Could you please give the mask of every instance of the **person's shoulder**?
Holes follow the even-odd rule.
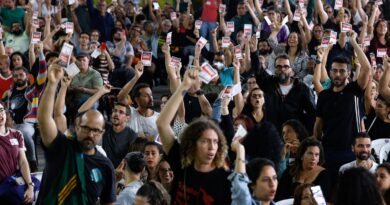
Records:
[[[355,164],[356,160],[353,161],[345,164],[343,164],[339,169],[339,173],[342,173],[346,170],[351,168],[355,166]]]

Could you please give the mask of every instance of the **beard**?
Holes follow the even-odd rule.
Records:
[[[94,149],[96,145],[94,141],[90,138],[86,138],[81,141],[79,141],[79,144],[83,151],[84,150],[90,150]]]
[[[18,80],[14,82],[14,85],[17,87],[22,87],[26,85],[27,84],[27,80]]]
[[[10,32],[16,36],[18,36],[22,35],[23,31],[20,29],[16,30],[12,30],[14,31]]]
[[[370,157],[370,153],[366,152],[359,152],[358,154],[357,152],[356,158],[360,160],[368,160]]]
[[[340,87],[344,85],[345,85],[345,83],[346,79],[343,80],[339,78],[334,78],[333,80],[332,78],[332,82],[335,88],[336,87]]]
[[[269,54],[269,50],[264,49],[260,49],[259,52],[260,55],[268,55]]]
[[[284,84],[288,82],[290,78],[291,77],[285,74],[277,74],[276,77],[277,79],[280,84]]]

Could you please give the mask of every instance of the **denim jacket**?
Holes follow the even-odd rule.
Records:
[[[232,201],[231,205],[262,205],[261,201],[257,200],[258,199],[253,198],[249,190],[248,183],[250,183],[251,182],[246,173],[240,173],[234,172],[229,175],[228,179],[231,181],[232,185],[231,189],[232,195]],[[272,201],[270,205],[274,205],[276,204]]]

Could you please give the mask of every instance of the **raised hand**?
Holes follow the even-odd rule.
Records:
[[[65,75],[61,81],[61,87],[69,87],[71,83],[72,79],[70,76]]]
[[[182,86],[184,86],[184,88],[188,90],[190,87],[197,84],[199,80],[198,78],[199,72],[199,68],[195,68],[193,69],[189,69],[185,72],[184,77],[182,82]]]
[[[140,60],[135,66],[135,76],[136,78],[140,78],[142,75],[144,70],[144,66],[142,62]]]
[[[170,46],[166,43],[164,43],[162,47],[161,48],[161,49],[164,54],[168,54],[170,51]]]
[[[100,87],[98,92],[102,93],[103,95],[106,94],[110,93],[112,88],[113,87],[109,84],[104,84],[104,85]]]
[[[53,84],[57,84],[64,76],[64,68],[62,67],[58,64],[59,60],[57,60],[57,61],[51,64],[48,69],[48,82]]]

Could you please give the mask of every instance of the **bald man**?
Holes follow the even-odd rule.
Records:
[[[38,122],[45,153],[46,164],[37,204],[96,204],[99,198],[100,204],[114,204],[116,199],[115,192],[115,183],[114,168],[111,162],[100,153],[96,151],[96,145],[102,138],[104,131],[104,119],[101,113],[95,110],[89,110],[81,116],[80,123],[76,126],[76,130],[74,136],[66,136],[58,131],[54,120],[52,116],[56,89],[59,82],[63,77],[64,73],[63,69],[57,64],[53,64],[49,66],[48,77],[48,82],[41,100],[38,111]]]

